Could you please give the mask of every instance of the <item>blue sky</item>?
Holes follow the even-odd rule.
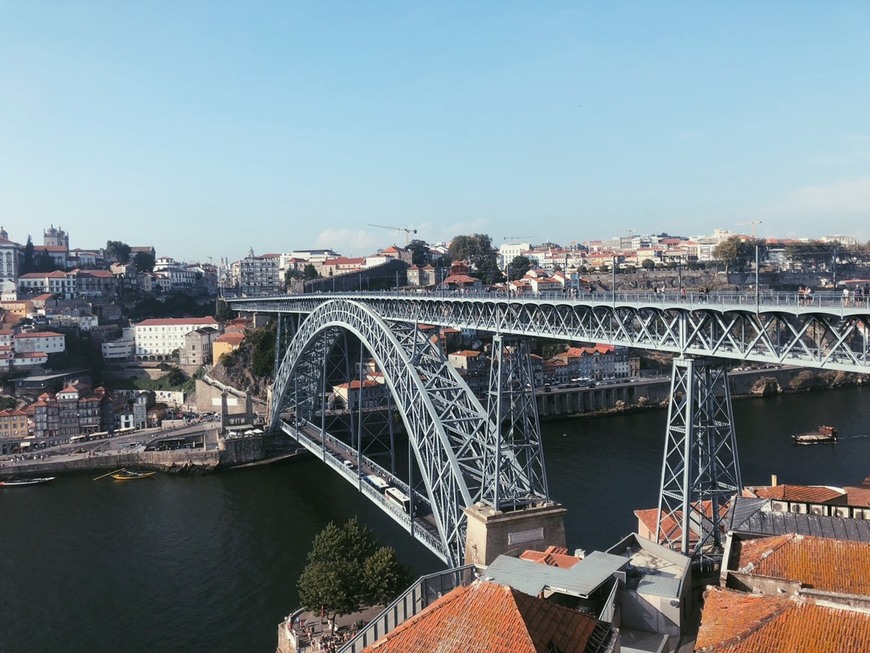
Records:
[[[843,232],[870,239],[870,4],[858,2],[366,2],[68,1],[0,0],[0,220],[12,240],[41,242],[43,229],[54,223],[70,232],[72,247],[98,247],[110,239],[156,247],[159,254],[194,261],[324,246],[359,255],[404,239],[404,234],[367,225],[412,226],[429,242],[473,232],[489,233],[497,245],[514,236],[565,243],[634,232],[709,233],[714,227],[750,231],[739,224],[758,219],[757,235],[814,236]]]

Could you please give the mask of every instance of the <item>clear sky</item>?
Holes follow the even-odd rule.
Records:
[[[856,1],[672,2],[350,1],[76,1],[0,0],[0,222],[16,242],[42,242],[42,230],[52,224],[68,230],[72,247],[99,247],[109,240],[156,247],[159,254],[190,261],[324,247],[362,255],[405,238],[404,232],[368,227],[369,223],[417,228],[417,237],[434,242],[462,233],[485,232],[497,246],[510,237],[568,242],[635,232],[710,233],[715,226],[749,233],[754,219],[758,236],[851,234],[870,239],[870,3]]]

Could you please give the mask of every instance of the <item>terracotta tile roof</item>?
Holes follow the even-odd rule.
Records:
[[[340,384],[334,387],[348,389],[358,390],[361,388],[377,388],[382,387],[381,384],[376,381],[366,380],[367,381],[352,380],[352,381],[345,383]]]
[[[455,356],[459,356],[468,358],[471,357],[475,357],[480,356],[481,352],[476,351],[472,350],[463,350],[454,352],[448,355]]]
[[[862,486],[863,487],[848,487],[844,488],[847,494],[847,504],[851,506],[861,506],[865,507],[870,506],[870,488]]]
[[[695,645],[696,653],[838,653],[870,651],[870,615],[848,610],[823,607],[801,599],[790,599],[754,594],[746,594],[726,589],[711,588],[705,593],[701,627]]]
[[[682,536],[682,510],[677,510],[672,513],[664,513],[662,520],[662,533],[672,540],[680,539]],[[646,528],[654,539],[656,536],[656,523],[658,516],[658,508],[634,510],[634,514],[638,519]],[[703,514],[708,518],[712,518],[712,504],[709,500],[701,503]],[[720,517],[724,517],[728,510],[728,504],[719,506]],[[696,533],[690,531],[689,538],[689,542],[697,542],[698,537]]]
[[[363,265],[366,261],[365,257],[354,258],[346,257],[337,257],[339,258],[326,259],[322,265],[328,266],[333,265]]]
[[[217,321],[212,317],[208,316],[206,317],[200,317],[196,318],[192,317],[182,318],[157,318],[147,319],[135,324],[135,326],[165,326],[188,325],[209,325],[218,326]]]
[[[856,542],[792,534],[741,541],[737,547],[736,556],[732,558],[731,568],[746,573],[800,582],[804,585],[819,590],[849,594],[870,595],[870,543]]]
[[[16,334],[14,337],[17,339],[28,338],[42,338],[59,337],[63,337],[63,334],[58,333],[49,331],[44,331],[40,332],[29,332]]]
[[[97,278],[110,278],[114,279],[114,275],[111,271],[105,270],[73,270],[80,276],[92,277]]]
[[[505,586],[479,581],[470,585],[458,587],[438,600],[371,646],[364,649],[365,653],[447,653],[538,653],[548,651],[561,651],[567,653],[583,653],[598,622],[594,617],[522,593]]]
[[[228,343],[237,345],[243,341],[245,337],[243,333],[234,332],[230,332],[222,335],[215,339],[215,342],[224,343]]]
[[[550,546],[544,551],[526,550],[520,555],[520,559],[526,560],[557,567],[565,569],[569,569],[581,561],[581,558],[568,554],[568,550],[564,547]]]
[[[755,488],[754,492],[757,497],[761,498],[812,503],[824,503],[844,496],[843,492],[828,487],[781,484],[775,486]]]

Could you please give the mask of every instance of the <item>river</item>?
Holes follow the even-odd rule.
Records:
[[[438,570],[440,563],[344,481],[313,459],[270,468],[231,471],[203,477],[159,476],[136,482],[92,481],[90,476],[62,477],[48,485],[0,490],[0,653],[51,651],[98,653],[112,651],[274,651],[277,623],[296,606],[295,584],[313,537],[329,520],[343,521],[355,515],[372,527],[380,540],[395,547],[402,561],[417,574]],[[543,424],[551,495],[566,506],[568,546],[590,550],[606,547],[636,528],[633,509],[656,506],[666,412],[657,411],[609,417],[552,420]],[[744,484],[766,484],[774,472],[782,483],[857,484],[870,473],[870,387],[738,401],[733,404]],[[837,446],[795,447],[789,439],[791,433],[809,430],[822,423],[836,424],[842,437]]]

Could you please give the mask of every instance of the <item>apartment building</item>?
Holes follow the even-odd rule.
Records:
[[[281,254],[265,254],[261,256],[254,256],[252,249],[247,256],[239,262],[239,277],[238,282],[240,294],[247,296],[270,295],[281,294],[284,290],[284,282],[280,274]]]
[[[201,318],[176,318],[148,319],[134,325],[135,355],[138,360],[148,360],[155,361],[170,358],[176,350],[182,350],[185,345],[185,336],[189,333],[203,327],[219,328],[219,323],[211,316]]]
[[[179,353],[181,365],[197,366],[210,364],[212,359],[213,343],[221,334],[220,328],[218,328],[208,326],[195,329],[184,336],[184,346]]]

